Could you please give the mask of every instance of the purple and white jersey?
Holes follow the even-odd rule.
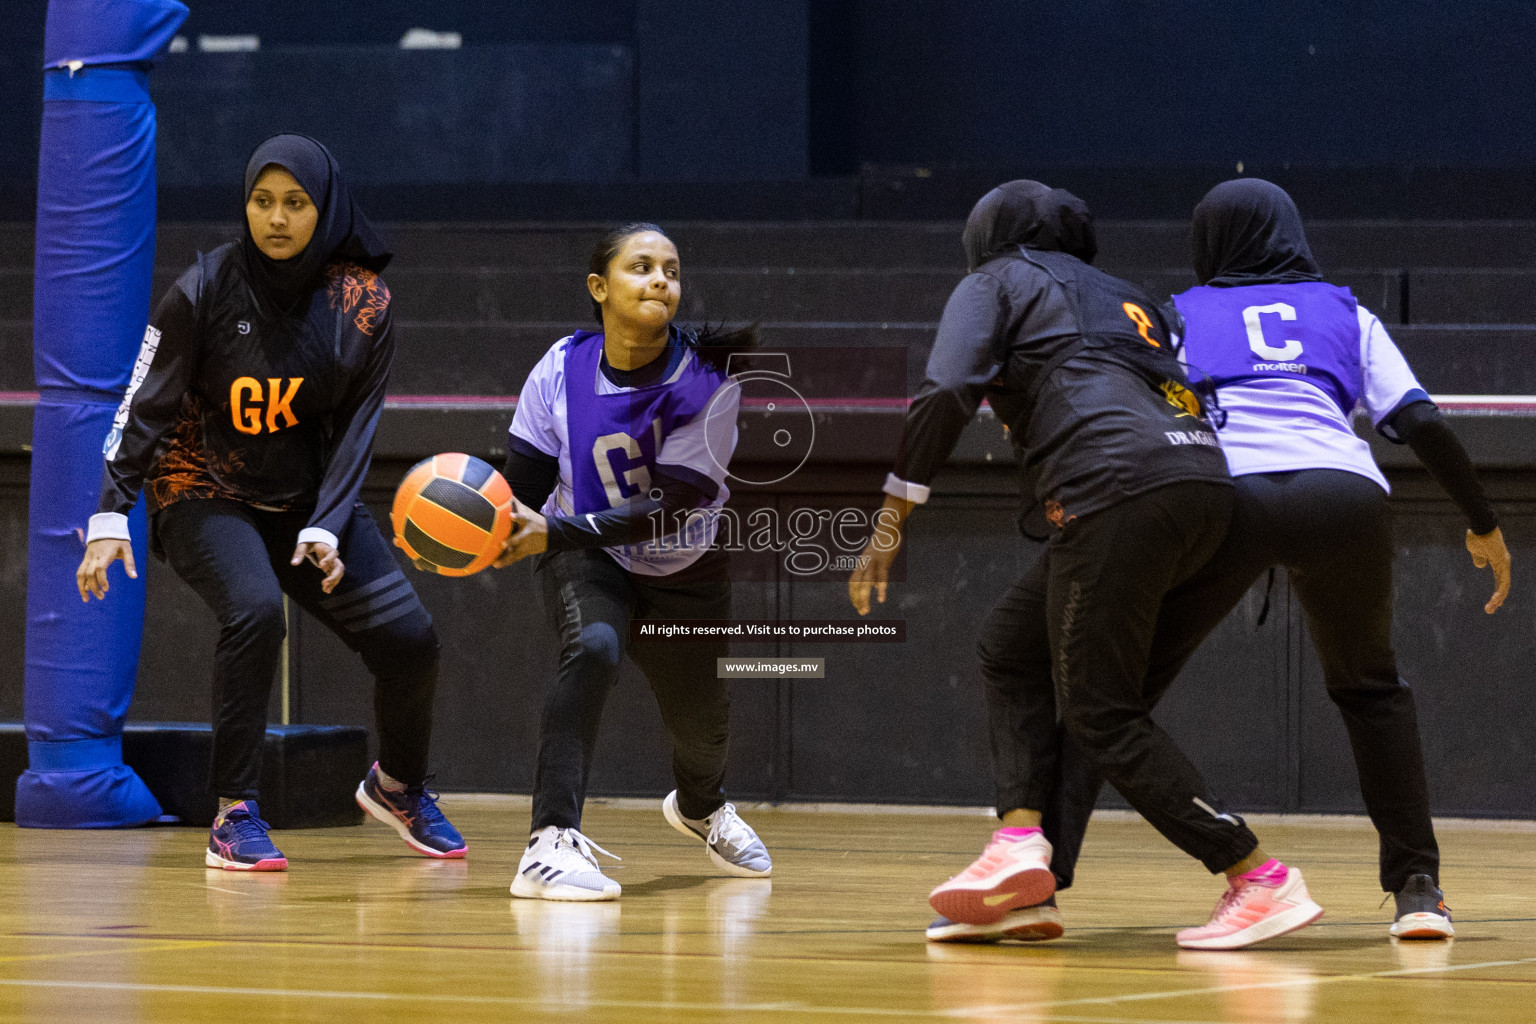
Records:
[[[527,376],[509,432],[559,461],[558,482],[540,513],[570,517],[620,508],[650,492],[652,476],[658,466],[682,480],[712,482],[717,491],[709,506],[686,515],[679,530],[650,542],[604,548],[621,566],[640,575],[666,576],[694,563],[714,543],[720,510],[731,494],[725,484],[729,461],[736,444],[740,385],[686,347],[677,366],[661,381],[642,387],[619,387],[602,374],[603,334],[579,331],[555,344]]]
[[[1194,375],[1213,377],[1227,421],[1219,434],[1232,476],[1322,468],[1355,472],[1389,489],[1365,442],[1352,429],[1350,419],[1358,408],[1378,427],[1404,405],[1429,398],[1377,317],[1358,305],[1349,290],[1319,282],[1220,287],[1197,287],[1174,297],[1186,327],[1181,356]]]

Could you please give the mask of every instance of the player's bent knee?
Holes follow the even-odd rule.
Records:
[[[978,639],[975,648],[980,669],[989,686],[999,683],[1012,683],[1034,670],[1050,676],[1050,656],[1048,648],[1037,652],[1021,648],[1016,644],[1006,648],[994,638],[983,637]]]
[[[424,656],[437,657],[441,649],[441,642],[432,619],[423,608],[419,613],[401,619],[393,631],[396,644],[403,650]]]
[[[990,683],[991,678],[1001,673],[1003,666],[995,650],[994,644],[986,637],[981,637],[976,640],[975,649],[981,671]]]
[[[567,646],[566,657],[579,663],[584,667],[602,670],[616,669],[622,657],[622,647],[617,633],[611,625],[599,622],[583,626],[578,634]]]
[[[412,616],[408,624],[403,626],[393,639],[400,659],[419,669],[435,667],[440,659],[441,641],[430,617],[424,614],[420,616]]]
[[[225,632],[237,634],[248,642],[271,644],[280,644],[286,636],[287,626],[282,600],[261,600],[236,609],[224,624]]]
[[[417,678],[424,673],[436,671],[440,658],[441,643],[431,617],[421,608],[417,612],[355,637],[353,643],[371,669],[381,677]]]
[[[1325,677],[1326,693],[1336,702],[1365,697],[1393,696],[1405,692],[1411,692],[1409,684],[1391,669],[1356,669],[1356,670],[1336,672],[1331,678]]]

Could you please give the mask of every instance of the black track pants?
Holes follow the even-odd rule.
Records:
[[[1227,542],[1207,566],[1167,597],[1160,620],[1147,687],[1161,694],[1200,644],[1267,568],[1286,567],[1321,662],[1328,695],[1342,715],[1349,736],[1364,803],[1380,837],[1380,879],[1384,891],[1397,892],[1412,874],[1423,873],[1438,881],[1439,856],[1430,816],[1421,744],[1413,692],[1398,673],[1392,642],[1392,529],[1387,496],[1375,481],[1347,471],[1319,469],[1236,477],[1236,503]]]
[[[1223,541],[1232,503],[1231,486],[1192,482],[1165,486],[1067,524],[1049,543],[1038,561],[1012,587],[984,623],[978,645],[988,696],[999,811],[1023,807],[1041,810],[1057,850],[1055,869],[1066,887],[1100,777],[1110,780],[1135,809],[1167,838],[1216,873],[1232,865],[1256,849],[1257,840],[1240,819],[1225,812],[1190,761],[1150,716],[1156,697],[1145,687],[1155,632],[1165,596],[1208,561]]]
[[[338,542],[346,572],[333,594],[321,592],[322,572],[307,560],[297,567],[290,564],[299,531],[306,525],[309,513],[264,511],[229,499],[197,499],[174,503],[156,515],[156,536],[174,571],[208,604],[220,623],[213,682],[213,746],[211,780],[216,797],[235,799],[257,798],[268,705],[286,631],[282,599],[284,593],[360,655],[374,678],[380,767],[394,778],[412,785],[425,780],[440,643],[430,618],[367,509],[358,504]]]
[[[631,574],[600,549],[555,552],[540,559],[538,570],[546,615],[562,644],[558,670],[545,696],[534,790],[532,827],[579,828],[590,766],[603,708],[627,652],[649,681],[673,745],[673,769],[681,814],[698,820],[706,817],[724,804],[723,782],[728,749],[729,696],[726,681],[717,678],[717,659],[728,654],[728,642],[657,640],[630,645],[630,623],[633,618],[728,619],[731,613],[730,582],[671,583],[665,578]]]
[[[1165,598],[1150,659],[1147,693],[1158,700],[1202,641],[1270,566],[1288,568],[1322,663],[1327,691],[1345,719],[1367,810],[1380,835],[1380,879],[1384,891],[1398,892],[1411,874],[1424,873],[1438,881],[1438,851],[1431,822],[1413,692],[1398,676],[1391,644],[1391,526],[1386,494],[1368,478],[1335,469],[1238,476],[1231,525],[1225,543],[1209,563]],[[1022,806],[1045,811],[1045,828],[1055,847],[1053,867],[1063,888],[1071,884],[1073,868],[1100,784],[1096,774],[1070,742],[1057,747],[1026,731],[993,726],[993,744],[1005,751],[998,764],[999,811]],[[1027,761],[1029,750],[1042,750],[1054,782],[1031,786],[1017,764]]]

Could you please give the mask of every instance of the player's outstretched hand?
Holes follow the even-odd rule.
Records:
[[[108,570],[113,561],[122,558],[127,575],[131,578],[138,578],[130,541],[104,537],[89,543],[82,561],[77,569],[77,587],[83,602],[88,603],[91,595],[103,600],[109,589]]]
[[[543,515],[523,504],[514,497],[512,511],[513,531],[504,544],[501,553],[492,565],[497,568],[507,567],[526,557],[546,551],[548,542],[547,521]]]
[[[305,542],[297,545],[291,560],[291,565],[298,565],[307,558],[316,565],[326,574],[321,583],[321,588],[324,593],[330,594],[343,578],[345,567],[336,549],[330,545],[323,542]]]
[[[873,589],[878,603],[885,603],[890,569],[900,545],[882,552],[872,539],[861,554],[859,567],[852,574],[849,581],[849,595],[852,605],[861,616],[867,615],[871,608],[870,595]]]
[[[885,603],[890,569],[904,540],[904,524],[916,504],[888,494],[874,518],[874,532],[859,558],[858,566],[849,579],[849,595],[852,605],[861,616],[867,615],[870,609],[870,594],[873,589],[879,603]]]
[[[1468,529],[1466,537],[1466,546],[1477,568],[1491,567],[1495,576],[1496,590],[1485,606],[1485,613],[1493,615],[1504,602],[1509,592],[1511,581],[1510,570],[1511,558],[1500,529],[1496,528],[1487,534],[1477,535]]]

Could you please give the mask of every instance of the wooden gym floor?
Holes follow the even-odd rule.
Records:
[[[293,864],[287,874],[241,875],[202,868],[203,832],[187,828],[85,833],[0,829],[0,1020],[89,1022],[256,1021],[512,1021],[735,1022],[951,1020],[969,1022],[1350,1022],[1495,1022],[1536,1020],[1536,827],[1447,822],[1442,828],[1443,878],[1461,937],[1451,943],[1397,943],[1385,936],[1391,908],[1378,906],[1374,835],[1362,820],[1258,821],[1266,849],[1303,868],[1314,896],[1328,912],[1318,925],[1248,951],[1190,954],[1173,946],[1175,928],[1204,922],[1221,888],[1137,819],[1101,814],[1090,833],[1077,887],[1060,898],[1069,931],[1058,943],[981,947],[926,944],[926,890],[970,861],[991,828],[982,815],[748,809],[776,859],[771,882],[715,877],[701,847],[673,832],[650,806],[591,804],[585,825],[593,838],[626,859],[611,873],[626,889],[616,904],[556,904],[512,899],[506,890],[526,837],[526,800],[448,796],[442,804],[471,842],[467,862],[433,862],[415,857],[382,825],[274,834]]]

